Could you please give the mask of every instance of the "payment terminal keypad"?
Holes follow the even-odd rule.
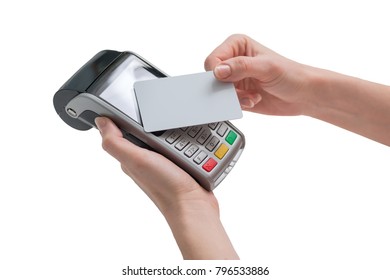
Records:
[[[187,159],[192,161],[206,172],[211,172],[224,158],[229,152],[229,151],[233,146],[238,136],[234,129],[229,126],[224,122],[217,122],[208,124],[170,130],[164,135],[165,141],[184,154]]]

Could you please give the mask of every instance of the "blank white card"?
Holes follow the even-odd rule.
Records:
[[[137,100],[143,125],[145,131],[150,132],[217,122],[241,118],[242,113],[236,92],[233,84],[229,83],[221,82],[215,79],[213,71],[173,77],[153,79],[135,82],[134,87]]]

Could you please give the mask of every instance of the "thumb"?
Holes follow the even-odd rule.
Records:
[[[109,119],[105,117],[97,117],[95,120],[95,124],[99,130],[102,137],[102,145],[103,149],[119,161],[124,162],[128,161],[128,153],[134,153],[136,149],[135,145],[134,145],[124,138],[123,137],[122,133],[118,127]]]
[[[270,76],[274,76],[275,70],[274,64],[269,59],[265,59],[260,57],[255,57],[239,56],[223,61],[214,68],[214,74],[217,79],[222,81],[231,82],[236,82],[241,80],[245,78],[255,78],[261,81],[266,81]]]
[[[115,136],[122,136],[122,135],[119,129],[113,124],[111,120],[105,117],[99,117],[95,118],[95,123],[103,138],[110,135]]]

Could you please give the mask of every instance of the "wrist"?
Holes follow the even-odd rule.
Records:
[[[362,80],[324,69],[312,68],[309,75],[309,84],[307,96],[308,96],[308,105],[305,111],[305,115],[333,123],[332,118],[336,120],[344,117],[348,115],[354,116],[359,115],[359,106],[355,102],[360,88],[359,84]]]
[[[334,83],[334,73],[330,71],[322,69],[309,66],[305,66],[305,78],[307,82],[303,90],[304,100],[305,100],[302,112],[302,115],[313,117],[321,120],[322,111],[331,105],[332,101],[329,100],[330,96],[329,95],[332,91],[332,86]]]
[[[212,192],[207,192],[202,189],[198,191],[202,194],[193,193],[186,195],[179,196],[176,200],[167,205],[162,209],[162,213],[169,223],[172,222],[178,222],[176,221],[185,222],[189,219],[198,219],[206,215],[211,215],[219,218],[219,208],[218,203],[215,197]],[[197,190],[192,192],[198,192]]]
[[[163,213],[171,229],[177,243],[180,249],[184,259],[209,259],[239,259],[224,229],[219,216],[218,204],[213,195],[209,193],[214,199],[210,199],[196,200],[192,199],[188,200],[184,199],[172,206]]]

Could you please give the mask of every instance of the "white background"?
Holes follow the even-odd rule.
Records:
[[[99,133],[95,130],[83,132],[70,128],[56,115],[52,102],[53,94],[79,67],[101,49],[134,50],[170,75],[178,75],[202,72],[204,58],[231,33],[245,33],[272,49],[293,60],[390,85],[390,42],[389,35],[390,19],[385,1],[197,1],[3,1],[0,7],[1,50],[0,55],[1,98],[0,147],[0,279],[126,279],[120,274],[123,267],[170,265],[202,266],[203,262],[184,262],[164,218],[153,204],[121,170],[119,164],[102,150]],[[244,113],[244,118],[234,122],[246,135],[247,146],[238,164],[215,192],[220,204],[222,221],[242,261],[238,262],[217,262],[223,265],[245,265],[270,266],[270,279],[390,279],[390,249],[390,209],[389,148],[331,125],[305,117],[272,117]]]

